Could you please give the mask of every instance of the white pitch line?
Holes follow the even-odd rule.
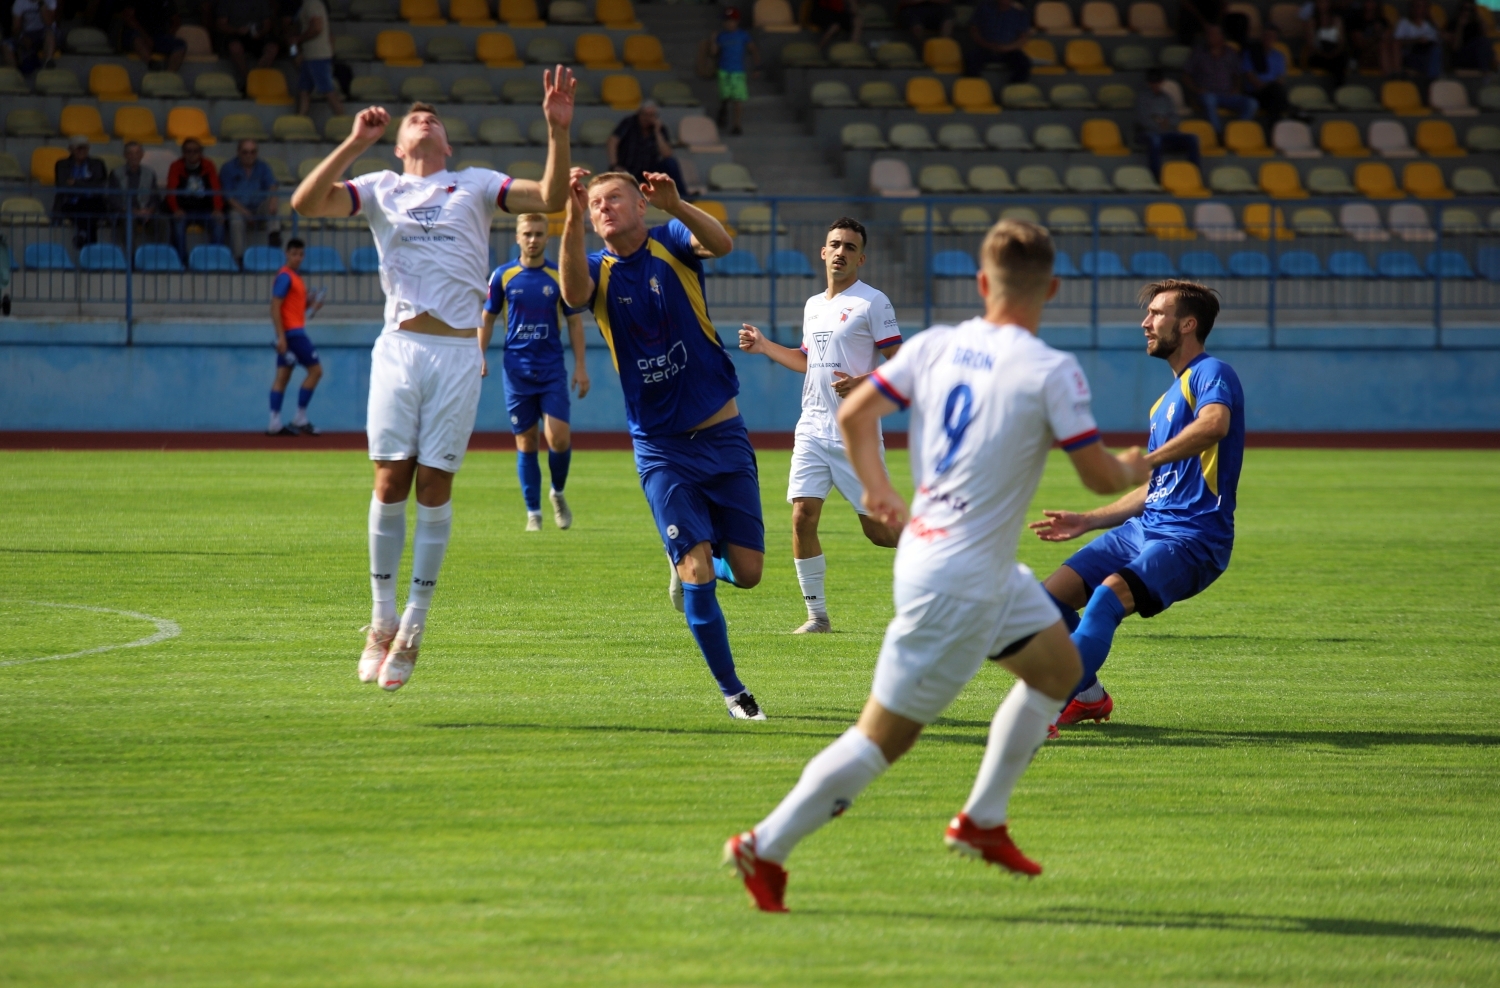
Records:
[[[179,636],[182,630],[177,623],[170,620],[132,611],[82,605],[28,601],[23,603],[29,606],[61,608],[119,615],[153,623],[156,627],[156,633],[130,642],[105,645],[74,652],[26,659],[0,661],[0,667],[41,662],[62,660],[121,649],[149,646]]]

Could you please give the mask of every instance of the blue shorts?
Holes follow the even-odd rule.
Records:
[[[333,59],[322,59],[314,60],[303,58],[299,71],[298,92],[312,92],[322,96],[335,90],[332,72]]]
[[[276,355],[276,364],[278,368],[283,367],[291,368],[300,363],[305,369],[320,364],[318,353],[304,330],[288,330],[285,334],[287,351]]]
[[[542,414],[565,423],[570,421],[570,397],[567,379],[564,375],[540,381],[532,380],[524,376],[505,371],[503,377],[505,388],[507,409],[513,433],[518,435],[527,432],[536,425]]]
[[[738,416],[694,433],[634,439],[635,458],[641,484],[662,539],[675,565],[698,543],[709,542],[714,548],[714,554],[722,557],[724,544],[732,544],[764,553],[764,536],[757,463],[742,417]]]
[[[1201,592],[1216,580],[1229,565],[1230,548],[1217,543],[1176,534],[1148,531],[1139,518],[1133,518],[1074,553],[1064,564],[1082,578],[1090,594],[1111,574],[1118,573],[1131,589],[1138,613],[1145,618],[1153,617],[1178,601],[1187,599]]]

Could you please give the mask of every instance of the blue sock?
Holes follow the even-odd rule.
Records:
[[[570,467],[571,457],[571,448],[560,452],[549,450],[548,459],[552,490],[560,493],[564,491]]]
[[[517,452],[517,468],[524,501],[528,512],[540,512],[541,484],[540,466],[537,452]]]
[[[297,399],[297,406],[299,410],[305,410],[309,404],[313,395],[313,390],[304,387],[299,389]]]
[[[1077,630],[1080,623],[1080,616],[1078,612],[1064,603],[1056,597],[1043,585],[1043,588],[1058,609],[1070,635]]]
[[[284,396],[284,391],[270,390],[270,397],[269,406],[271,412],[279,414],[283,406]]]
[[[682,583],[687,624],[723,694],[732,698],[745,690],[743,683],[737,677],[727,635],[727,625],[716,598],[716,580],[703,584]]]
[[[1125,608],[1112,589],[1101,584],[1093,593],[1076,630],[1071,637],[1081,657],[1084,669],[1083,678],[1069,697],[1070,702],[1073,697],[1097,683],[1097,673],[1107,659],[1115,630],[1126,616]]]

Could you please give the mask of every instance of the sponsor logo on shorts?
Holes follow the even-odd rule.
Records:
[[[679,529],[674,525],[667,525],[666,532],[669,539],[676,539],[679,534]]]
[[[444,454],[443,459],[447,461],[452,461],[456,459],[456,454]]]

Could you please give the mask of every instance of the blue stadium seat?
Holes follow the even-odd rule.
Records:
[[[964,251],[949,250],[936,253],[932,259],[932,272],[934,276],[942,278],[972,278],[977,272],[977,267],[971,255]]]
[[[1364,254],[1357,251],[1337,251],[1330,255],[1327,262],[1329,273],[1335,277],[1342,278],[1372,278],[1376,276],[1376,272],[1369,264]]]
[[[1162,251],[1141,251],[1132,255],[1131,262],[1131,271],[1135,276],[1150,278],[1170,278],[1176,276],[1177,270],[1171,259]]]
[[[1183,254],[1178,260],[1178,265],[1183,274],[1190,278],[1226,277],[1228,273],[1224,267],[1218,256],[1208,251],[1191,251]]]
[[[1081,262],[1081,268],[1084,276],[1113,277],[1128,277],[1129,273],[1124,267],[1118,255],[1112,251],[1090,251],[1083,254]]]
[[[1429,254],[1426,265],[1428,274],[1445,279],[1473,279],[1475,275],[1466,258],[1460,252],[1444,250]]]
[[[163,244],[144,244],[135,250],[134,264],[137,271],[153,273],[172,272],[182,272],[184,269],[179,255],[173,247]]]
[[[371,274],[378,273],[379,267],[379,254],[376,248],[367,246],[356,249],[350,256],[350,270],[357,274]]]
[[[204,244],[196,247],[190,252],[188,266],[190,271],[202,273],[237,272],[238,268],[228,246],[212,244]]]
[[[43,242],[27,244],[24,253],[24,267],[30,270],[74,270],[74,264],[65,247],[59,243]]]
[[[779,277],[815,277],[815,271],[804,254],[800,251],[789,249],[777,250],[772,257],[768,259],[768,270],[772,271]]]
[[[1228,267],[1232,276],[1240,278],[1269,278],[1272,273],[1269,257],[1262,251],[1240,251],[1235,253],[1229,258]]]
[[[285,263],[285,255],[280,248],[264,246],[255,246],[247,249],[242,260],[244,271],[256,273],[270,273],[278,271]]]
[[[1494,247],[1481,247],[1476,254],[1476,266],[1480,275],[1490,281],[1500,281],[1500,248]]]
[[[1399,250],[1384,251],[1378,256],[1376,265],[1379,276],[1387,278],[1425,278],[1425,274],[1411,252]]]
[[[1305,250],[1294,250],[1280,254],[1278,260],[1280,277],[1299,278],[1317,278],[1325,276],[1322,266],[1316,254]]]
[[[753,253],[745,250],[735,249],[728,254],[716,260],[713,269],[714,275],[737,277],[757,277],[763,275],[763,271],[758,260]]]
[[[311,246],[306,249],[300,273],[326,274],[330,273],[339,274],[347,273],[341,256],[335,248],[323,246]]]
[[[1055,253],[1054,274],[1060,278],[1076,278],[1082,275],[1068,254],[1060,250]]]
[[[80,269],[87,271],[98,272],[116,271],[121,272],[128,270],[127,260],[120,248],[112,244],[95,243],[84,246],[80,251],[78,261]]]

